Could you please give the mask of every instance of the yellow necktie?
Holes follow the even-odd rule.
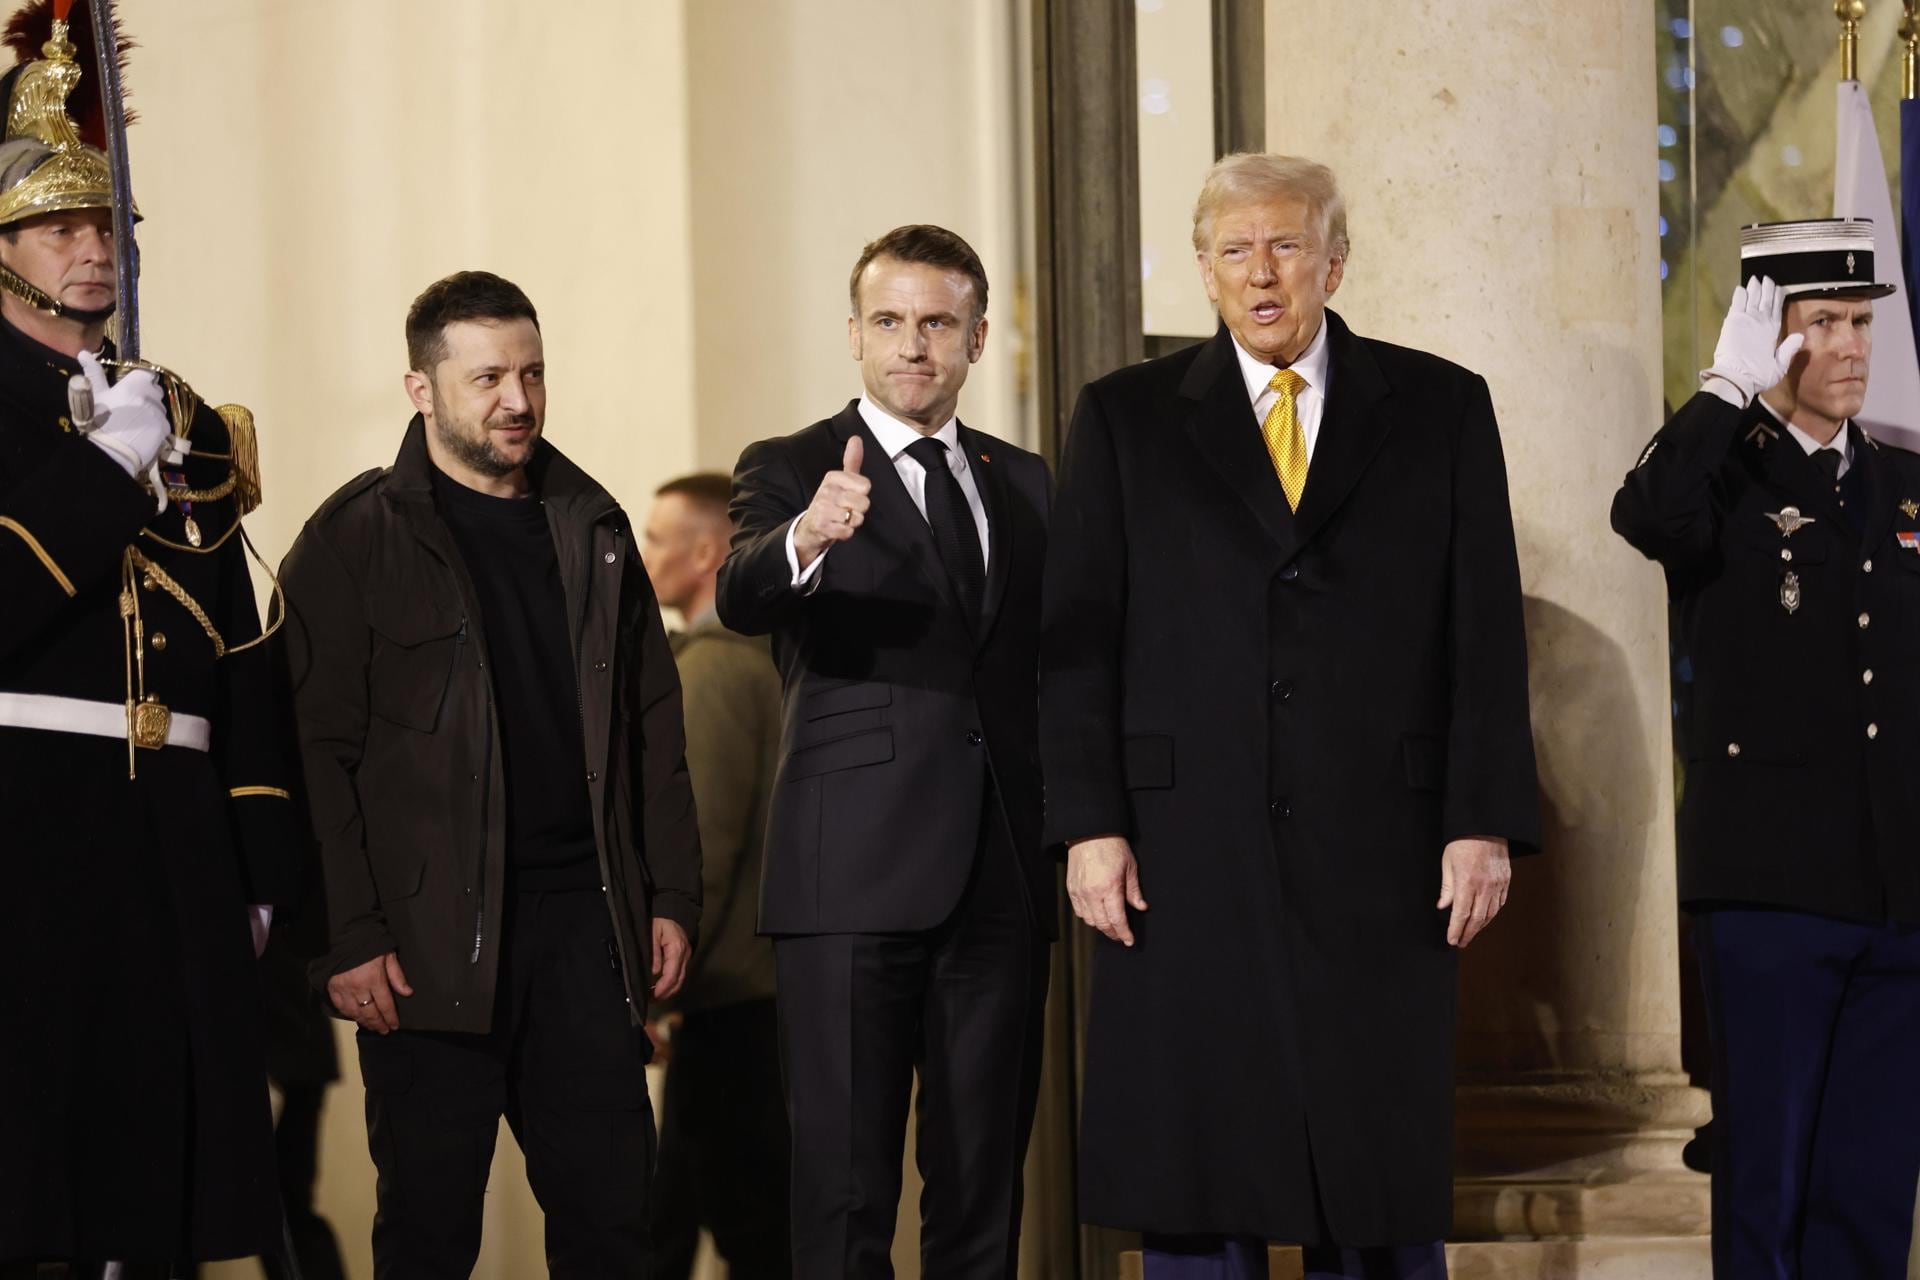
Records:
[[[1305,379],[1290,368],[1275,373],[1268,386],[1279,393],[1263,424],[1262,430],[1271,459],[1284,490],[1291,509],[1297,511],[1307,477],[1309,460],[1304,433],[1297,414],[1297,395],[1306,385]]]

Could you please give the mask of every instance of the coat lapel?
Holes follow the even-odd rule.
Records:
[[[1179,396],[1192,403],[1184,425],[1195,447],[1243,503],[1276,545],[1292,546],[1294,518],[1260,432],[1228,331],[1223,327],[1197,354],[1180,386]]]
[[[982,615],[976,628],[976,644],[983,645],[991,632],[1007,588],[1014,548],[1007,515],[1010,508],[1004,464],[993,460],[989,443],[961,422],[958,429],[961,446],[966,450],[969,468],[981,497],[987,519],[989,544],[987,548],[988,566]]]
[[[1329,390],[1294,530],[1300,545],[1311,539],[1345,500],[1376,455],[1392,425],[1391,417],[1374,409],[1389,390],[1384,375],[1364,345],[1331,310],[1323,320],[1329,327]]]

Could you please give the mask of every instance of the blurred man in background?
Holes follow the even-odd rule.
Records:
[[[709,472],[677,479],[659,488],[642,537],[642,556],[662,605],[680,613],[684,629],[670,636],[682,683],[687,749],[703,851],[702,948],[690,964],[684,989],[652,1025],[656,1041],[671,1052],[653,1204],[658,1277],[674,1280],[691,1275],[700,1227],[710,1230],[733,1280],[788,1276],[788,1128],[779,1076],[773,944],[755,933],[766,811],[780,737],[780,683],[766,639],[737,635],[719,623],[714,604],[717,574],[729,547],[731,477]]]

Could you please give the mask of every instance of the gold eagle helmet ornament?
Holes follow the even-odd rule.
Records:
[[[101,112],[83,96],[79,121],[70,113],[69,100],[93,62],[91,30],[70,31],[69,14],[73,0],[37,0],[16,13],[5,29],[4,40],[21,61],[0,83],[5,99],[5,131],[0,143],[0,231],[39,214],[82,209],[111,209],[114,200],[111,172],[104,149],[84,136],[96,123]],[[68,313],[62,303],[0,265],[0,285],[37,308],[58,315]],[[84,6],[77,25],[91,25]]]

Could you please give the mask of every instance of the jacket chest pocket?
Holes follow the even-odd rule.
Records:
[[[413,730],[432,733],[437,727],[454,670],[468,643],[468,623],[462,614],[413,599],[384,595],[367,599],[368,621],[373,634],[369,673],[369,710],[372,715]]]

